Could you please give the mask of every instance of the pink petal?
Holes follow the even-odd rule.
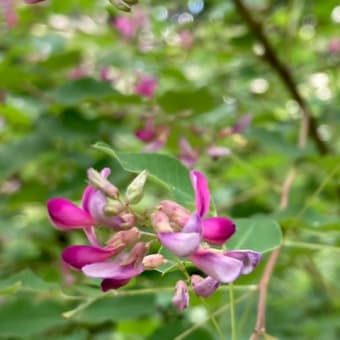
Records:
[[[234,258],[243,262],[243,267],[242,274],[248,274],[252,272],[255,269],[259,262],[262,256],[260,253],[254,251],[248,250],[236,250],[234,251],[228,251],[224,253],[224,255],[229,257]]]
[[[66,230],[77,228],[88,227],[93,226],[94,222],[91,216],[85,211],[66,199],[62,198],[56,198],[48,200],[47,205],[48,213],[53,224],[57,229]]]
[[[203,239],[211,244],[217,245],[221,245],[225,243],[234,233],[236,228],[232,220],[224,217],[211,217],[213,218],[208,218],[203,221]]]
[[[118,261],[113,261],[111,262],[101,262],[85,265],[82,269],[85,275],[90,277],[114,279],[119,280],[126,280],[138,275],[145,269],[142,264],[136,267],[134,263],[127,265],[123,266],[119,265]]]
[[[196,251],[200,243],[201,237],[199,233],[191,232],[192,233],[177,232],[171,233],[173,232],[166,232],[164,233],[158,233],[158,237],[163,246],[169,250],[177,256],[184,257],[188,256]]]
[[[111,257],[115,252],[111,250],[107,250],[103,248],[96,247],[90,246],[77,245],[68,247],[63,251],[62,256],[63,260],[70,265],[75,268],[80,269],[84,266],[90,264],[104,261]]]
[[[92,195],[94,194],[95,190],[92,186],[88,185],[85,189],[82,196],[82,206],[85,211],[89,213],[90,213],[89,207],[89,203]]]
[[[202,217],[206,215],[209,211],[210,203],[210,193],[207,180],[205,176],[201,173],[197,171],[191,171],[190,174],[191,179],[195,194],[196,206],[196,210],[199,216]]]
[[[241,274],[243,269],[243,262],[234,258],[226,256],[222,253],[217,252],[204,249],[199,249],[197,252],[190,256],[192,263],[198,268],[206,274],[210,276],[221,283],[228,283],[232,282],[238,278]]]

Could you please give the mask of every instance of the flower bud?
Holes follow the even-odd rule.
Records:
[[[201,276],[197,275],[192,275],[191,278],[191,284],[193,289],[197,296],[208,297],[214,293],[219,286],[220,284],[219,282],[211,277],[202,278]]]
[[[122,266],[130,264],[134,264],[135,267],[138,267],[143,261],[144,257],[146,254],[149,248],[147,244],[143,242],[139,242],[135,244],[135,245],[128,255],[120,264]]]
[[[91,167],[87,172],[88,178],[91,185],[97,189],[101,190],[105,195],[113,199],[117,199],[119,196],[119,189],[116,187],[105,178],[102,173],[100,173]]]
[[[116,201],[108,203],[104,207],[104,214],[107,216],[115,216],[119,214],[125,210],[126,209],[126,205],[125,205],[120,202]]]
[[[135,227],[131,228],[132,229],[117,232],[116,234],[107,241],[107,247],[115,249],[120,247],[124,247],[128,245],[137,241],[140,237],[140,232],[138,228]]]
[[[161,202],[159,207],[161,211],[165,213],[169,218],[170,221],[173,222],[181,227],[183,227],[187,222],[189,220],[190,214],[185,208],[175,202],[169,200],[165,200]]]
[[[173,230],[171,227],[169,219],[167,215],[161,211],[157,210],[159,211],[157,211],[151,215],[151,219],[152,225],[157,233],[166,232],[173,232]]]
[[[156,268],[162,265],[167,262],[163,255],[159,254],[152,254],[145,257],[144,256],[143,262],[144,268],[147,269],[151,270]]]
[[[127,188],[126,193],[126,198],[129,203],[134,204],[139,203],[143,196],[143,191],[144,187],[148,174],[146,170],[143,170],[130,184]]]
[[[187,308],[189,304],[189,295],[187,285],[185,281],[181,280],[179,280],[176,284],[176,288],[175,294],[172,300],[173,305],[176,309],[176,310],[180,312]]]
[[[121,228],[123,229],[127,229],[135,226],[136,222],[136,217],[130,212],[124,212],[119,215],[120,219],[121,217],[122,222],[120,225]]]

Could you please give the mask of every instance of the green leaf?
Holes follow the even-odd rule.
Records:
[[[236,232],[235,234],[228,243],[228,249],[248,249],[257,251],[262,253],[267,252],[271,250],[280,246],[282,242],[282,235],[280,227],[277,222],[271,219],[263,217],[252,217],[254,218],[240,219],[235,219],[236,227]]]
[[[7,291],[9,295],[10,294],[14,293],[18,290],[22,290],[42,292],[50,291],[54,289],[59,291],[59,286],[55,283],[50,283],[43,280],[34,273],[29,269],[25,269],[4,280],[0,280],[0,294]]]
[[[116,159],[125,171],[133,173],[139,173],[144,170],[148,170],[149,178],[162,185],[174,194],[177,200],[182,202],[193,203],[193,191],[189,176],[189,170],[185,167],[176,159],[166,155],[153,153],[128,153],[116,152],[107,145],[103,143],[98,143],[94,145],[95,148],[104,152]]]
[[[160,97],[159,102],[161,106],[166,112],[171,113],[176,113],[180,111],[189,110],[199,113],[212,110],[215,106],[215,101],[213,96],[208,90],[204,89],[197,89],[199,90],[177,91],[170,91],[166,93]]]
[[[33,300],[29,295],[18,299],[6,301],[1,307],[0,312],[0,337],[10,338],[13,337],[17,337],[26,338],[47,331],[52,328],[56,328],[67,324],[67,322],[61,318],[61,313],[65,307],[60,303],[49,301],[42,301],[38,302]]]
[[[60,87],[53,92],[52,96],[58,104],[69,105],[71,106],[79,104],[86,100],[100,100],[108,97],[117,93],[112,89],[111,85],[106,82],[101,82],[91,78],[83,78],[77,80],[71,81]]]
[[[82,310],[75,318],[76,320],[93,324],[101,322],[110,321],[131,320],[143,316],[149,315],[154,313],[156,309],[155,296],[150,294],[148,295],[117,297],[111,297],[105,296],[101,299],[97,299],[94,303],[89,305],[87,308]]]

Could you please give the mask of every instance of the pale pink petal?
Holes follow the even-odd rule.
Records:
[[[262,256],[261,254],[255,251],[249,250],[236,250],[234,251],[228,251],[224,253],[224,255],[230,257],[234,258],[243,262],[243,267],[242,274],[248,274],[252,272],[255,269],[259,262]]]
[[[238,278],[241,274],[243,269],[243,262],[234,258],[226,256],[222,253],[208,250],[204,249],[200,249],[196,252],[190,256],[190,259],[195,266],[203,272],[221,283],[228,283],[232,282]]]
[[[144,266],[141,264],[136,267],[134,263],[122,266],[116,260],[111,262],[100,262],[87,265],[81,268],[84,274],[90,277],[101,278],[106,279],[104,278],[110,279],[123,280],[130,279],[135,276],[139,275],[144,270]]]
[[[184,257],[188,256],[194,252],[198,247],[200,243],[201,237],[199,233],[191,232],[192,233],[174,232],[175,233],[169,232],[170,233],[158,233],[158,237],[163,246],[169,250],[177,256]]]

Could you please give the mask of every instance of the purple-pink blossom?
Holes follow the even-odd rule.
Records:
[[[137,80],[135,87],[135,93],[144,97],[149,98],[153,97],[155,92],[158,85],[158,81],[155,77],[143,75],[140,75]]]

